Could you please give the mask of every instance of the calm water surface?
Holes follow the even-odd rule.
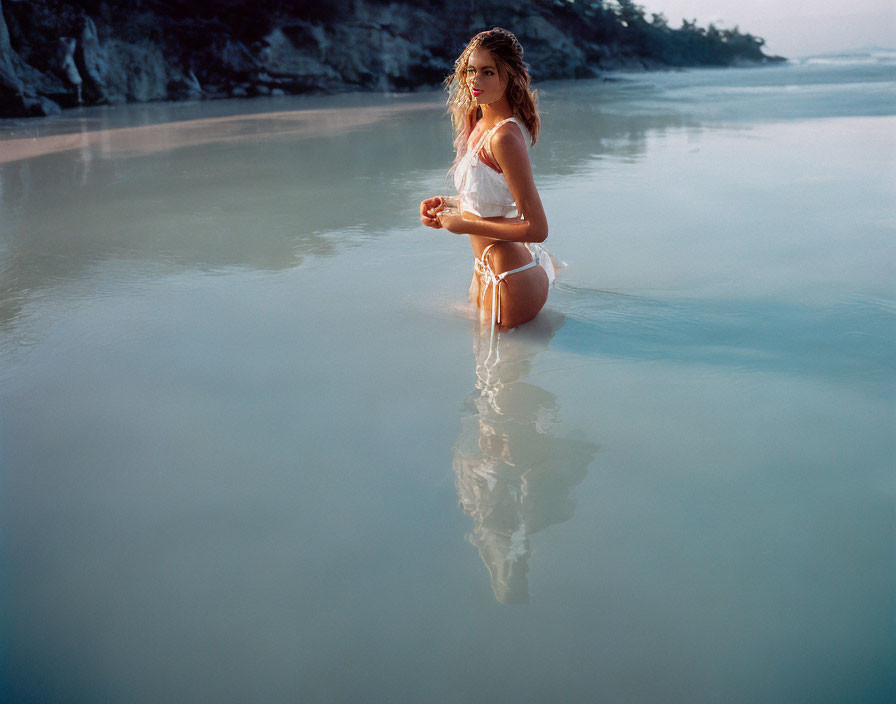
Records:
[[[444,190],[452,140],[439,95],[322,97],[89,109],[44,121],[0,121],[0,518],[3,688],[16,702],[482,702],[885,702],[896,698],[896,624],[894,292],[896,68],[888,55],[857,62],[818,61],[773,68],[618,76],[618,80],[542,84],[544,132],[531,155],[552,230],[548,245],[568,264],[539,319],[501,338],[497,365],[464,302],[473,257],[466,240],[418,225],[418,200]]]

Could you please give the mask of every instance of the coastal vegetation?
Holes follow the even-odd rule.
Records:
[[[333,0],[324,3],[305,0],[218,0],[214,2],[179,0],[0,0],[0,117],[53,114],[61,108],[84,104],[366,90],[403,91],[439,85],[460,49],[474,32],[497,25],[512,29],[523,43],[534,80],[596,77],[613,70],[695,66],[730,66],[781,61],[763,53],[763,40],[736,28],[700,27],[695,20],[684,20],[675,28],[663,14],[650,14],[632,0],[463,0]]]

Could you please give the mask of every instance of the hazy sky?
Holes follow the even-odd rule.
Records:
[[[679,27],[683,18],[696,19],[702,27],[713,21],[717,26],[732,28],[737,25],[741,30],[765,38],[767,52],[794,58],[813,54],[873,46],[896,47],[896,0],[637,0],[648,12],[663,12],[672,27]]]

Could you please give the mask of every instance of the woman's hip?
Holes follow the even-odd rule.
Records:
[[[489,280],[490,276],[480,274],[478,303],[485,316],[491,317],[493,301],[497,306],[497,322],[502,329],[514,327],[534,318],[548,300],[549,280],[546,271],[540,266],[536,265],[521,271],[507,275],[499,280]]]

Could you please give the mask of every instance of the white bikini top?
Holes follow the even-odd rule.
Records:
[[[455,166],[453,176],[459,199],[459,210],[468,212],[481,217],[520,217],[518,210],[503,173],[498,172],[480,160],[479,155],[483,147],[488,144],[493,133],[505,123],[513,121],[521,128],[527,147],[531,141],[528,130],[518,117],[510,117],[498,123],[492,128],[484,132],[475,146],[467,151]]]

